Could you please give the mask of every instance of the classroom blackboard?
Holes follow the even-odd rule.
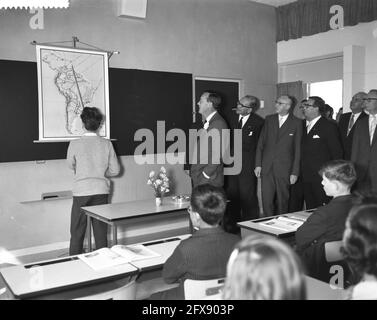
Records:
[[[141,142],[134,142],[134,134],[137,129],[147,128],[155,133],[157,120],[165,120],[166,131],[172,128],[180,128],[187,131],[191,124],[192,112],[192,74],[126,69],[109,68],[110,131],[111,138],[116,139],[114,145],[118,155],[132,155],[135,148]],[[0,162],[28,161],[39,160],[65,159],[68,142],[56,142],[36,143],[32,142],[38,139],[38,97],[37,66],[35,62],[0,60],[0,106],[2,123],[0,127]]]

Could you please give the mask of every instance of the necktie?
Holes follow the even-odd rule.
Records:
[[[310,129],[311,125],[311,122],[309,122],[306,127],[307,131],[308,134],[309,132],[311,128]]]
[[[238,122],[238,128],[241,129],[242,129],[243,121],[243,117],[241,117]]]
[[[370,144],[372,144],[374,134],[377,122],[377,120],[376,115],[370,115],[371,118],[369,130],[370,136]]]
[[[348,136],[354,124],[354,115],[352,112],[351,118],[350,118],[347,132],[347,136]]]
[[[280,129],[283,124],[283,118],[279,116],[279,127]]]

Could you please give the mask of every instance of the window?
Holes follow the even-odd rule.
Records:
[[[334,112],[333,116],[334,120],[336,115],[343,104],[343,80],[335,80],[333,81],[329,81],[309,83],[308,88],[309,96],[318,96],[325,100],[325,103],[329,105],[333,108]]]

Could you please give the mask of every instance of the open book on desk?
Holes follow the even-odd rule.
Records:
[[[281,231],[285,231],[290,232],[296,231],[305,221],[301,219],[290,217],[281,216],[276,218],[265,221],[259,222],[261,225],[277,229]]]
[[[123,264],[139,260],[157,257],[161,255],[140,244],[134,245],[116,245],[110,248],[102,248],[92,252],[84,254],[79,255],[78,258],[79,258],[90,266],[93,270],[98,270]]]

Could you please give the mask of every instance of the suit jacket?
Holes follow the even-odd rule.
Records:
[[[196,159],[197,164],[192,164],[190,168],[190,175],[192,179],[194,187],[203,184],[208,183],[212,185],[222,187],[224,183],[223,153],[227,151],[221,146],[229,145],[229,142],[222,143],[223,137],[222,130],[229,129],[225,121],[217,111],[209,122],[208,130],[202,130],[199,138],[194,148],[193,158]],[[212,135],[215,136],[219,134],[220,140],[212,144],[213,140],[209,137]],[[208,147],[201,147],[206,144],[205,141],[208,141]],[[210,178],[208,179],[203,175],[203,171]],[[199,140],[201,146],[197,145]],[[211,158],[215,155],[215,159]]]
[[[353,138],[352,151],[351,155],[351,159],[355,164],[357,175],[358,181],[364,181],[369,178],[372,184],[372,189],[375,189],[377,192],[377,130],[375,130],[374,135],[372,142],[370,146],[369,122],[369,115],[361,119],[356,125]]]
[[[295,235],[296,239],[297,252],[302,259],[310,275],[322,280],[326,281],[330,275],[329,268],[331,265],[326,262],[324,248],[324,244],[327,242],[341,240],[345,229],[345,223],[349,212],[352,207],[352,194],[335,198],[328,204],[319,208],[314,212],[310,216],[304,224],[297,230]]]
[[[353,137],[356,125],[361,119],[367,116],[366,112],[361,112],[361,113],[354,124],[348,136],[347,136],[349,121],[352,114],[352,112],[348,112],[341,115],[339,121],[339,128],[342,144],[344,151],[344,159],[346,160],[351,160],[351,156]]]
[[[278,114],[274,114],[266,117],[264,126],[261,133],[258,143],[256,155],[256,167],[262,167],[262,175],[269,173],[272,169],[276,176],[287,176],[294,175],[298,176],[300,167],[301,147],[302,134],[303,132],[302,120],[290,114],[280,129],[279,124]]]
[[[256,151],[260,134],[262,130],[264,123],[264,119],[255,113],[251,113],[248,119],[242,128],[242,147],[241,145],[242,153],[242,171],[251,172],[254,176],[253,171],[255,167],[255,163]],[[238,125],[239,115],[238,115],[231,119],[231,125],[232,129],[238,129]],[[237,143],[236,141],[233,143]]]
[[[321,178],[318,173],[318,172],[322,165],[329,161],[343,158],[343,151],[337,126],[323,117],[321,117],[312,128],[308,135],[306,132],[306,127],[304,127],[301,152],[301,166],[303,182],[316,182],[322,179]],[[305,121],[303,121],[303,126],[305,126]]]
[[[165,263],[163,268],[162,275],[164,279],[167,283],[172,283],[179,282],[182,289],[184,280],[188,279],[205,280],[225,277],[227,261],[235,246],[241,239],[237,236],[226,232],[220,227],[217,228],[203,229],[198,230],[189,238],[180,243]],[[174,294],[182,294],[184,290],[175,290]]]

